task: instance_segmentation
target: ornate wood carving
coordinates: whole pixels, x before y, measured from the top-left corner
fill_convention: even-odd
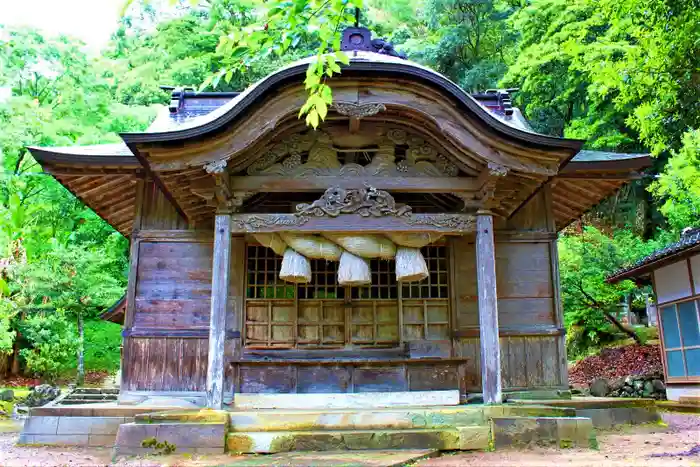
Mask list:
[[[319,217],[325,216],[336,217],[342,214],[358,214],[363,217],[400,216],[410,216],[412,207],[396,203],[394,199],[388,192],[369,186],[359,189],[345,189],[336,186],[328,189],[320,199],[310,204],[299,204],[296,208],[296,215]]]
[[[364,104],[348,103],[336,103],[332,106],[339,114],[353,118],[361,118],[375,115],[382,111],[386,111],[385,105],[380,103],[368,103]]]
[[[287,155],[301,157],[302,153],[308,151],[311,147],[315,140],[315,136],[313,132],[309,132],[304,134],[295,134],[285,139],[281,142],[276,144],[248,167],[246,172],[250,175],[258,175],[263,173],[263,170],[268,168]]]
[[[329,188],[320,199],[310,204],[304,203],[297,205],[295,214],[232,214],[233,230],[237,233],[268,232],[288,231],[293,232],[374,232],[397,231],[430,231],[448,234],[460,234],[473,231],[475,223],[474,216],[462,214],[413,214],[410,206],[396,203],[393,197],[388,192],[368,186],[360,189],[345,189],[338,187]]]
[[[429,215],[411,217],[406,221],[408,225],[417,226],[436,227],[442,229],[446,229],[451,231],[462,232],[472,231],[474,228],[475,222],[473,217],[455,214],[436,214],[428,216]]]
[[[460,235],[474,231],[475,221],[473,215],[463,214],[418,214],[414,213],[400,216],[387,215],[378,217],[372,216],[363,216],[357,213],[340,215],[336,217],[325,216],[317,217],[299,216],[295,214],[243,214],[237,213],[232,215],[232,233],[283,232],[301,232],[305,233],[334,232],[384,233],[389,231],[406,232],[434,232],[448,235],[453,234]]]
[[[248,175],[268,175],[291,176],[298,178],[338,175],[352,177],[369,176],[400,177],[455,177],[459,175],[459,168],[422,138],[412,135],[401,129],[390,129],[376,148],[341,149],[334,147],[331,137],[323,131],[310,132],[295,139],[297,143],[293,152],[289,150],[289,143],[277,145],[247,169]],[[356,163],[341,164],[338,155],[339,151],[373,154],[371,162],[363,166]],[[408,146],[405,157],[397,160],[396,145]],[[305,144],[309,144],[307,161],[302,163]],[[305,138],[314,138],[310,144]],[[362,108],[363,112],[370,110]]]
[[[227,169],[227,160],[218,160],[210,163],[204,166],[205,171],[214,176],[214,184],[211,186],[193,187],[191,192],[207,201],[207,205],[215,207],[222,211],[235,212],[239,211],[245,201],[256,193],[252,191],[234,191],[231,186],[230,179]]]

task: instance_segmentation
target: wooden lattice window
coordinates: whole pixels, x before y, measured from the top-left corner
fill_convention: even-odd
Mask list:
[[[447,248],[443,246],[429,246],[422,249],[423,254],[429,271],[429,277],[420,282],[403,284],[401,290],[403,317],[403,339],[407,341],[418,340],[442,340],[449,339],[450,334],[449,291]]]
[[[268,248],[250,245],[248,249],[247,266],[247,292],[245,326],[245,344],[252,348],[341,348],[349,345],[357,347],[396,347],[404,341],[447,339],[449,334],[448,281],[446,247],[425,247],[423,251],[431,276],[421,283],[400,285],[396,283],[394,261],[371,260],[372,285],[365,287],[342,287],[337,284],[337,262],[311,260],[312,280],[309,284],[292,285],[279,280],[278,275],[282,258],[276,255]]]

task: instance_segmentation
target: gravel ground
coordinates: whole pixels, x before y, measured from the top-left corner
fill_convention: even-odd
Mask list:
[[[509,450],[494,452],[474,452],[448,455],[419,462],[418,467],[437,467],[468,466],[490,467],[503,466],[532,467],[546,466],[551,467],[565,466],[580,467],[618,467],[641,466],[645,467],[700,466],[700,415],[666,413],[662,415],[667,426],[653,425],[631,427],[625,427],[621,430],[598,433],[599,451],[577,449],[563,450],[536,448],[528,450]],[[0,466],[14,467],[41,466],[104,466],[137,467],[235,465],[239,462],[247,462],[254,456],[212,456],[200,457],[184,455],[142,459],[132,459],[122,460],[116,464],[111,462],[111,453],[109,448],[72,448],[16,447],[17,433],[3,433],[0,429]],[[264,458],[257,455],[258,462]],[[314,465],[324,465],[320,461]]]

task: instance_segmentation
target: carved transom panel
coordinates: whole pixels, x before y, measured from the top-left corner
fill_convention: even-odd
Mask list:
[[[458,167],[450,161],[434,147],[420,137],[409,133],[402,129],[394,128],[387,130],[379,139],[375,146],[355,149],[339,148],[335,146],[330,135],[322,131],[311,131],[305,134],[294,135],[275,145],[247,168],[248,175],[270,175],[302,177],[339,175],[346,176],[363,176],[442,177],[456,177],[459,173]],[[353,157],[346,157],[349,153]]]

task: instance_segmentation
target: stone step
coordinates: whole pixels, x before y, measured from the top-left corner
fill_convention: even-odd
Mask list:
[[[532,445],[551,446],[562,448],[578,447],[583,448],[597,448],[597,442],[592,420],[585,417],[531,417],[509,416],[507,417],[493,417],[492,422],[492,434],[494,442],[493,447],[497,449],[508,447],[524,447]]]
[[[74,394],[99,394],[108,395],[106,394],[112,395],[119,396],[119,388],[76,388],[71,392]]]
[[[73,393],[68,395],[62,400],[92,400],[107,401],[105,400],[115,401],[117,400],[117,396],[109,394],[74,393]]]
[[[304,431],[230,432],[227,437],[227,450],[232,453],[273,453],[294,451],[378,450],[383,449],[425,449],[448,450],[483,450],[489,447],[491,429],[487,426],[468,426],[449,429],[378,430],[328,431]]]
[[[700,396],[680,396],[678,402],[681,403],[679,404],[700,406]]]
[[[237,410],[292,409],[317,410],[338,409],[365,409],[405,407],[456,406],[460,403],[459,390],[444,390],[440,391],[413,391],[391,392],[345,393],[274,394],[257,393],[253,394],[235,394],[233,407]]]
[[[487,421],[484,409],[479,407],[456,406],[458,407],[393,409],[379,410],[366,410],[304,411],[278,411],[232,412],[229,416],[231,431],[238,432],[306,431],[318,431],[373,430],[378,429],[399,430],[452,428],[456,426],[466,426],[485,425]]]
[[[239,432],[278,431],[338,431],[349,430],[451,428],[457,426],[487,425],[490,418],[497,416],[545,416],[572,417],[576,415],[575,409],[561,407],[505,405],[501,406],[463,405],[461,406],[401,408],[367,409],[336,409],[307,411],[303,410],[265,410],[224,412],[205,409],[197,410],[184,410],[139,414],[135,416],[135,423],[145,423],[230,422],[230,431]]]

